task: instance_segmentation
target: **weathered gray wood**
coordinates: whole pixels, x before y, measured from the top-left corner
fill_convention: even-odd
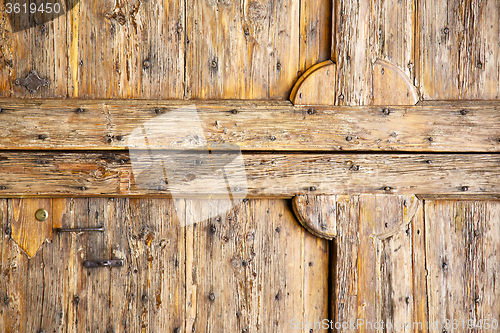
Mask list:
[[[413,253],[411,230],[414,216],[423,204],[413,196],[369,195],[362,195],[358,198],[354,196],[344,199],[339,209],[337,227],[338,237],[335,241],[336,248],[335,259],[332,273],[337,283],[332,299],[335,322],[348,324],[347,328],[338,331],[345,332],[372,332],[380,330],[388,329],[390,324],[395,332],[399,323],[412,323],[414,318],[413,282],[414,276],[412,264]],[[357,328],[352,330],[351,323]]]
[[[248,197],[280,197],[287,198],[304,194],[323,195],[357,193],[411,194],[432,195],[436,194],[482,196],[488,195],[497,196],[500,192],[498,157],[494,154],[432,154],[426,155],[370,154],[243,154],[248,188]],[[118,153],[106,152],[101,153],[31,152],[2,152],[0,159],[0,197],[43,196],[170,196],[168,188],[149,185],[147,181],[142,180],[140,184],[136,183],[127,153]],[[226,189],[200,188],[192,190],[189,186],[189,178],[182,182],[186,192],[180,196],[195,197],[211,195],[215,197],[228,194]],[[244,189],[231,189],[235,194],[244,193]],[[192,159],[192,155],[185,155],[187,165]],[[240,171],[228,166],[229,172]]]
[[[104,225],[105,233],[59,233],[30,260],[17,250],[17,246],[6,235],[1,238],[0,249],[2,273],[0,277],[0,320],[3,332],[66,332],[94,331],[113,332],[191,332],[193,328],[198,332],[231,331],[287,331],[293,319],[298,323],[320,321],[328,316],[328,279],[329,255],[328,242],[310,235],[295,221],[286,200],[251,200],[243,202],[230,210],[207,220],[203,215],[210,209],[223,207],[220,201],[179,200],[176,204],[171,199],[90,198],[66,198],[52,200],[61,226],[68,227]],[[84,259],[124,259],[124,267],[87,269],[82,266]],[[3,228],[8,227],[7,200],[3,198],[0,202],[0,218]]]
[[[80,150],[97,149],[102,150],[127,149],[129,134],[144,122],[151,121],[161,124],[161,119],[180,127],[186,119],[181,117],[168,118],[167,112],[187,107],[196,108],[208,143],[235,143],[243,150],[304,151],[375,151],[438,152],[499,152],[500,146],[497,125],[500,121],[499,104],[476,105],[456,103],[434,106],[388,107],[388,115],[384,107],[293,107],[289,102],[251,101],[196,102],[174,101],[170,102],[121,100],[117,101],[58,101],[44,100],[36,101],[2,100],[0,104],[0,149],[63,149]],[[171,142],[180,139],[174,135],[162,132],[161,137],[149,138],[151,147],[174,148]],[[84,112],[78,113],[80,107]]]
[[[486,329],[484,325],[487,319],[490,326],[494,319],[498,325],[500,313],[498,306],[500,291],[496,282],[500,261],[498,254],[499,243],[498,236],[500,229],[500,203],[492,201],[427,201],[425,208],[425,228],[428,296],[429,302],[429,320],[439,330],[445,330],[449,331],[454,319],[459,331],[493,331],[497,329]]]

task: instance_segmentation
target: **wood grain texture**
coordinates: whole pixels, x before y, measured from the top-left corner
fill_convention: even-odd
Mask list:
[[[459,329],[465,331],[486,331],[484,324],[487,320],[491,326],[492,320],[498,320],[500,314],[497,306],[493,305],[500,295],[495,279],[498,274],[499,259],[498,252],[499,241],[497,236],[499,231],[500,206],[498,202],[490,201],[427,201],[425,211],[426,229],[425,233],[428,277],[429,322],[440,330],[445,329],[448,319],[452,325],[455,319]],[[483,326],[481,330],[477,325]]]
[[[230,331],[287,331],[293,318],[298,322],[318,322],[327,317],[329,251],[326,241],[312,236],[295,222],[287,201],[281,200],[246,201],[228,211],[204,220],[203,213],[222,203],[216,200],[209,202],[160,199],[67,198],[52,200],[62,227],[75,227],[104,225],[105,233],[60,233],[30,261],[14,247],[8,236],[2,236],[0,246],[2,271],[0,289],[0,320],[4,332],[102,331],[107,332],[191,332],[193,327],[197,332]],[[111,259],[124,259],[124,266],[119,268],[85,269],[82,264],[85,259]],[[7,211],[8,200],[2,199],[0,207],[0,214],[3,230],[9,226]],[[177,215],[175,210],[182,211],[184,215]],[[299,331],[308,333],[308,328]]]
[[[418,209],[422,209],[422,203],[412,196],[363,195],[359,197],[352,196],[344,199],[342,206],[339,210],[339,218],[337,226],[338,237],[335,241],[336,252],[334,256],[335,260],[332,274],[338,282],[332,299],[335,319],[339,323],[349,323],[339,332],[371,332],[384,329],[380,326],[383,320],[385,329],[398,327],[399,323],[412,323],[414,310],[413,297],[413,286],[411,222]],[[355,330],[350,326],[353,321]]]
[[[186,97],[195,99],[240,98],[266,99],[271,98],[286,98],[299,69],[299,18],[300,2],[294,1],[278,2],[254,1],[244,2],[194,1],[187,1],[187,38],[189,42],[186,49]]]
[[[336,236],[337,210],[337,196],[331,196],[299,195],[293,198],[292,203],[294,213],[296,218],[302,225],[306,229],[313,234],[319,237],[331,240]]]
[[[500,191],[498,180],[498,157],[494,154],[451,154],[447,155],[397,154],[262,154],[244,154],[243,159],[246,171],[248,197],[273,197],[290,198],[296,195],[309,194],[322,195],[358,193],[401,194],[439,194],[473,196],[478,195],[498,195]],[[127,153],[71,153],[11,152],[0,154],[1,161],[0,176],[0,196],[5,197],[34,196],[155,196],[170,197],[169,188],[145,181],[135,181]],[[210,186],[191,188],[189,177],[179,180],[179,187],[187,197],[227,196],[226,189],[215,189]],[[241,174],[242,170],[230,165],[224,169],[229,174]],[[186,155],[179,165],[193,164],[193,155]],[[151,162],[161,164],[161,158]],[[244,190],[232,188],[233,193]],[[163,174],[160,180],[164,181]]]
[[[500,120],[498,103],[488,103],[484,106],[456,103],[450,105],[391,107],[384,113],[384,107],[294,107],[288,102],[258,101],[235,101],[192,103],[180,101],[171,102],[137,101],[124,100],[120,101],[33,101],[3,100],[0,105],[3,110],[0,114],[0,149],[52,149],[85,150],[92,149],[107,150],[128,148],[128,138],[134,129],[150,120],[150,126],[171,126],[178,121],[180,127],[187,120],[181,116],[170,117],[169,112],[185,108],[196,109],[208,144],[235,143],[243,150],[301,151],[353,151],[496,152],[500,150],[499,136],[496,125]],[[157,137],[150,138],[150,148],[176,148],[172,141],[180,139],[175,131],[163,132]],[[79,107],[84,111],[78,113]]]
[[[9,203],[9,219],[11,223],[12,233],[12,238],[20,247],[25,254],[30,258],[34,256],[39,249],[46,241],[50,242],[53,234],[52,217],[52,211],[51,200],[47,199],[12,199]],[[47,211],[48,215],[46,221],[40,221],[35,218],[35,214],[38,209],[43,209]]]
[[[278,200],[259,200],[242,203],[233,210],[211,219],[187,226],[187,256],[193,258],[192,266],[188,267],[187,282],[187,291],[193,301],[188,306],[188,317],[186,331],[206,332],[223,331],[239,332],[244,331],[289,331],[294,319],[298,323],[315,322],[327,318],[328,258],[327,242],[309,234],[296,223],[286,201]],[[206,209],[213,209],[212,205],[217,205],[217,200],[207,204],[196,201],[186,201],[186,214],[200,215]],[[300,328],[300,332],[309,332],[309,328]]]
[[[500,77],[499,24],[500,17],[497,0],[482,1],[464,1],[460,2],[443,0],[439,1],[424,1],[420,2],[418,6],[419,32],[418,42],[415,52],[418,57],[417,82],[422,94],[422,98],[427,100],[436,99],[499,99],[500,89],[498,82]]]
[[[373,66],[373,105],[415,105],[419,100],[418,92],[407,74],[389,61],[378,59]]]
[[[371,105],[373,101],[372,64],[378,59],[384,59],[392,62],[413,81],[414,74],[413,70],[414,28],[415,21],[414,2],[409,0],[399,1],[395,0],[385,1],[358,1],[342,0],[335,3],[334,23],[335,29],[333,59],[337,66],[337,105]]]
[[[310,68],[298,79],[293,88],[289,98],[294,105],[334,105],[335,101],[336,69],[336,65],[330,60],[317,64]]]

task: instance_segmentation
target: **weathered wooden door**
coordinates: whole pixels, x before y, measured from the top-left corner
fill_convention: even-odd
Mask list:
[[[412,0],[265,1],[55,0],[0,0],[0,223],[3,235],[0,241],[0,332],[498,332],[500,290],[496,281],[500,263],[500,221],[498,155],[500,148],[500,16],[500,1]]]

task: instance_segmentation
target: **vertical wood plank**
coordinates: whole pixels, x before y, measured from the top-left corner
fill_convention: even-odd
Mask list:
[[[186,67],[186,97],[196,99],[239,98],[248,99],[287,98],[298,71],[299,61],[299,17],[300,3],[296,1],[274,2],[259,1],[239,2],[190,0],[187,4],[187,21],[188,37]]]
[[[187,259],[187,276],[188,314],[186,331],[209,332],[216,330],[225,331],[287,331],[295,324],[318,321],[328,317],[325,294],[328,286],[328,253],[326,241],[309,236],[295,220],[285,200],[250,200],[239,205],[232,211],[215,218],[188,226]],[[198,214],[218,203],[214,201],[208,204],[192,200],[186,200],[186,214]],[[309,332],[308,328],[301,331]]]
[[[497,0],[481,1],[452,1],[446,0],[434,1],[424,0],[419,3],[418,18],[419,16],[418,85],[424,100],[481,99],[498,99],[500,95],[500,88],[498,84],[500,77],[500,52],[499,45],[500,41],[499,24],[500,17],[499,4]]]
[[[362,195],[358,198],[339,198],[338,217],[335,262],[333,275],[338,282],[333,299],[333,308],[335,312],[335,322],[346,325],[338,331],[345,332],[372,332],[383,329],[380,325],[384,323],[386,329],[391,328],[410,332],[407,323],[412,327],[414,310],[413,301],[413,283],[411,221],[419,204],[416,198],[411,196],[371,195]]]
[[[336,3],[335,9],[335,39],[334,52],[338,75],[337,90],[337,103],[343,105],[370,105],[372,101],[372,65],[378,58],[388,60],[393,63],[411,78],[413,78],[414,20],[414,8],[412,0],[369,1],[349,0],[343,0]]]
[[[499,264],[497,254],[500,243],[497,236],[499,228],[498,211],[500,206],[498,202],[478,201],[428,201],[426,205],[426,243],[428,274],[427,280],[429,293],[429,318],[432,328],[443,329],[450,329],[446,325],[452,325],[455,319],[460,330],[473,331],[482,330],[486,331],[485,327],[469,327],[470,323],[474,325],[484,325],[485,321],[499,320],[500,312],[497,307],[492,306],[492,299],[498,298],[498,289],[495,282]]]

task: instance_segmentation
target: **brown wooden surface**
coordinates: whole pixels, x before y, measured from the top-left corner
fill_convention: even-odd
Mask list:
[[[412,323],[414,311],[413,286],[414,275],[412,265],[412,245],[411,226],[418,210],[422,210],[422,203],[417,198],[410,196],[364,195],[347,197],[339,208],[335,246],[333,276],[337,283],[332,295],[335,322],[355,323],[356,330],[350,328],[338,331],[347,332],[371,332],[376,331],[369,323],[381,325],[382,321],[387,325],[392,324],[394,328],[399,323]]]
[[[498,196],[500,189],[497,154],[427,154],[390,154],[386,155],[374,154],[264,154],[243,154],[243,160],[245,165],[248,191],[248,197],[273,197],[290,198],[296,195],[307,194],[321,195],[361,193],[478,196]],[[157,187],[158,180],[164,181],[163,174],[159,179],[153,172],[151,177],[136,181],[127,153],[97,152],[93,153],[37,152],[5,152],[0,154],[0,196],[7,197],[32,196],[163,196],[171,196],[167,187]],[[209,187],[190,187],[189,171],[185,177],[179,179],[179,189],[184,191],[181,196],[194,197],[227,195],[226,188],[216,189]],[[185,155],[186,161],[179,165],[193,164],[192,155]],[[229,166],[227,172],[241,173],[241,169]],[[243,193],[243,188],[231,188],[232,193]],[[161,159],[153,158],[154,163],[161,165]]]
[[[129,134],[140,125],[149,121],[160,126],[162,122],[183,124],[184,119],[177,117],[168,118],[168,112],[184,108],[196,108],[208,143],[235,143],[243,150],[304,151],[370,151],[459,152],[500,152],[500,145],[497,124],[500,120],[497,102],[480,105],[455,103],[419,106],[359,107],[327,107],[323,106],[295,108],[289,102],[258,101],[192,102],[177,101],[173,102],[137,101],[81,101],[76,100],[60,101],[36,101],[2,100],[0,106],[4,110],[0,114],[0,149],[63,149],[80,150],[97,149],[102,150],[127,149]],[[172,143],[180,138],[164,132],[156,141],[151,140],[150,148],[177,148]],[[83,113],[75,112],[82,107]],[[383,113],[386,107],[390,114]]]
[[[292,205],[295,216],[298,222],[311,233],[319,237],[331,240],[336,236],[337,212],[337,196],[305,195],[294,196],[292,200]]]
[[[62,226],[75,227],[105,225],[105,233],[61,233],[55,235],[52,243],[46,244],[30,261],[4,233],[0,245],[1,267],[0,282],[0,320],[3,332],[71,331],[160,332],[191,332],[194,327],[195,332],[288,331],[292,319],[302,322],[315,322],[327,317],[329,249],[326,242],[311,235],[295,222],[287,201],[281,200],[252,200],[242,203],[226,213],[188,225],[186,215],[177,217],[172,199],[69,199],[54,199]],[[197,215],[218,205],[218,201],[204,202],[182,199],[185,214]],[[112,259],[124,259],[124,267],[85,269],[81,263],[87,259]],[[0,216],[3,230],[8,227],[7,207],[12,200],[2,199],[0,203]]]
[[[458,322],[458,331],[496,331],[499,327],[486,329],[484,325],[487,319],[490,326],[493,319],[498,323],[500,312],[498,306],[498,301],[500,294],[496,281],[500,259],[498,255],[500,223],[500,206],[498,202],[488,201],[477,202],[471,201],[427,201],[425,213],[426,225],[426,250],[428,274],[427,278],[429,307],[429,319],[431,323],[435,323],[438,330],[450,330],[450,326],[446,327],[447,320]]]

